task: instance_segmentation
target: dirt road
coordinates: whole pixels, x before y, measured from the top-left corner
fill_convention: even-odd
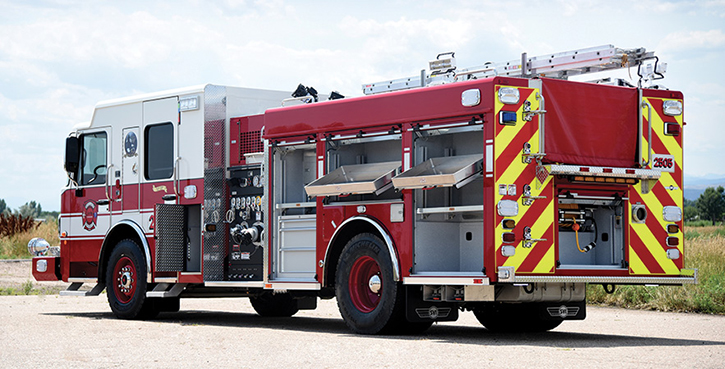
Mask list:
[[[421,336],[363,336],[351,334],[339,316],[334,300],[321,301],[317,310],[300,312],[295,317],[282,319],[261,318],[255,315],[247,299],[182,300],[182,312],[163,314],[155,321],[124,321],[115,319],[108,308],[105,295],[89,298],[59,297],[55,295],[0,297],[0,367],[268,367],[429,368],[463,367],[650,368],[721,368],[725,360],[725,317],[694,314],[665,313],[604,308],[589,308],[587,321],[566,322],[552,332],[537,334],[491,334],[480,326],[471,313],[462,313],[458,322],[435,325]]]

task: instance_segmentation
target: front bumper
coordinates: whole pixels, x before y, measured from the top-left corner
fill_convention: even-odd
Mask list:
[[[50,256],[41,256],[32,258],[32,274],[37,281],[56,281],[61,280],[60,267],[60,257]]]

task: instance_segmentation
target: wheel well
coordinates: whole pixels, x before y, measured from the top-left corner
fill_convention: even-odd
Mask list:
[[[105,282],[106,270],[107,263],[114,248],[118,242],[124,239],[130,239],[137,243],[142,249],[142,253],[144,252],[143,247],[143,243],[135,229],[129,225],[121,223],[115,226],[109,233],[104,240],[99,257],[98,274],[98,278],[99,282]]]
[[[339,258],[345,245],[355,236],[362,233],[372,233],[384,241],[384,237],[380,233],[377,228],[367,221],[357,220],[344,225],[344,228],[339,231],[330,245],[328,249],[325,263],[326,267],[323,281],[324,287],[335,287],[335,276],[338,264]],[[396,255],[392,255],[392,257],[396,257]]]

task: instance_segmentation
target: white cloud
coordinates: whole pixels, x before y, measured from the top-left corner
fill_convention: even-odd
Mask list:
[[[696,49],[713,50],[721,50],[725,44],[725,35],[721,29],[714,29],[706,31],[683,31],[670,33],[660,42],[658,48],[664,52],[682,52],[691,51]]]

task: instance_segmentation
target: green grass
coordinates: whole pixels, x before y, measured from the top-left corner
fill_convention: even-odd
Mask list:
[[[695,312],[725,315],[725,229],[721,226],[709,226],[697,228],[686,227],[684,231],[685,247],[684,253],[685,261],[685,268],[698,268],[699,284],[695,285],[650,287],[642,286],[618,286],[614,294],[606,294],[600,285],[588,285],[587,298],[589,303],[630,308],[666,311]]]

